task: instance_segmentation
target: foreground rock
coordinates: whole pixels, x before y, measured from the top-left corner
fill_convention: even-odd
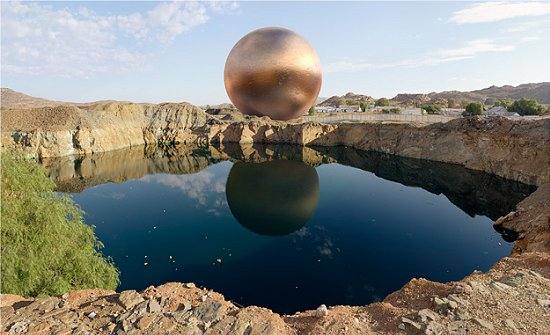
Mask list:
[[[544,334],[550,332],[550,255],[543,253],[525,253],[519,256],[506,258],[500,261],[487,273],[475,273],[458,282],[437,283],[424,279],[413,279],[400,290],[388,296],[384,301],[364,306],[344,306],[324,307],[287,316],[278,315],[267,309],[258,307],[238,307],[225,299],[222,295],[190,284],[168,283],[158,287],[150,287],[142,292],[126,291],[119,293],[102,290],[81,290],[58,297],[31,299],[10,295],[1,295],[1,311],[2,331],[11,334],[23,333],[32,334],[248,334],[472,334]]]

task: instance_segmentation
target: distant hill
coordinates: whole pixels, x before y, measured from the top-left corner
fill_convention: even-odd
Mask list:
[[[390,99],[390,105],[411,106],[416,106],[427,103],[435,103],[450,107],[460,107],[463,102],[479,101],[488,104],[493,104],[496,100],[503,99],[508,99],[515,100],[523,98],[534,99],[544,104],[550,104],[550,82],[544,82],[542,83],[531,83],[515,86],[506,85],[501,87],[493,86],[478,90],[462,92],[463,91],[452,91],[434,92],[426,94],[422,93],[401,93]],[[319,103],[318,106],[328,106],[337,107],[343,105],[358,105],[362,100],[368,103],[372,103],[376,100],[369,96],[351,93],[348,93],[342,96],[333,96]]]
[[[333,96],[321,102],[318,106],[323,106],[338,107],[344,105],[359,105],[360,102],[365,102],[369,104],[374,103],[374,99],[370,96],[357,94],[350,92],[342,96]]]
[[[426,103],[436,103],[450,107],[460,107],[463,102],[478,101],[488,104],[492,104],[499,99],[508,99],[515,100],[523,98],[534,99],[544,104],[550,104],[550,82],[544,82],[542,83],[531,83],[514,86],[507,85],[499,87],[493,86],[478,90],[462,92],[460,91],[452,91],[434,92],[426,94],[420,93],[413,94],[403,93],[397,95],[390,100],[390,104],[394,105],[409,106],[417,106]],[[34,97],[13,90],[9,88],[1,88],[1,95],[0,100],[2,108],[12,108],[23,109],[47,107],[54,107],[62,105],[70,105],[83,106],[101,103],[113,102],[113,100],[99,101],[101,102],[78,103],[57,101]],[[342,96],[333,96],[324,100],[317,105],[337,107],[343,105],[359,105],[360,101],[371,105],[375,100],[371,96],[358,94],[350,92]],[[221,109],[231,108],[232,104],[222,104],[215,106],[209,106]]]
[[[9,88],[1,88],[0,104],[1,108],[8,109],[25,109],[49,107],[66,106],[72,105],[82,107],[100,104],[117,103],[129,103],[128,101],[104,100],[81,103],[49,100],[47,99],[35,97],[19,92],[13,90]]]
[[[436,103],[444,105],[449,105],[449,107],[459,107],[462,102],[473,101],[483,102],[487,104],[493,104],[496,100],[503,99],[508,99],[515,100],[523,98],[532,99],[536,100],[544,104],[550,104],[550,82],[545,82],[541,83],[532,83],[515,86],[507,85],[501,87],[493,86],[478,90],[464,92],[458,91],[433,92],[428,94],[397,94],[394,98],[390,99],[390,103],[397,105],[418,105],[424,103]]]
[[[0,101],[2,108],[19,108],[26,109],[31,108],[52,107],[69,104],[71,103],[49,100],[30,96],[13,90],[8,88],[1,88],[1,92]]]

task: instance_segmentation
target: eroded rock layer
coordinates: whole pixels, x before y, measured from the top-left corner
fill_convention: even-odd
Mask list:
[[[392,123],[351,123],[329,124],[272,121],[266,118],[248,118],[239,121],[223,120],[218,116],[207,114],[199,108],[186,103],[138,104],[111,102],[82,107],[66,106],[28,110],[2,110],[2,146],[7,147],[18,147],[35,157],[50,157],[103,152],[132,146],[161,143],[182,144],[250,143],[295,144],[305,146],[329,146],[344,145],[367,151],[371,150],[403,156],[459,164],[472,169],[480,170],[533,185],[539,185],[550,181],[550,171],[547,167],[550,159],[550,118],[507,119],[502,117],[480,118],[462,118],[443,123],[420,125]]]

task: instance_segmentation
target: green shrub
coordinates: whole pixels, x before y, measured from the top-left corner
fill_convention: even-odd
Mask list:
[[[401,109],[399,108],[392,108],[388,109],[385,109],[384,112],[390,114],[399,114],[401,113]]]
[[[424,104],[426,105],[422,105],[421,108],[426,111],[427,114],[441,114],[442,109],[441,108],[439,105],[431,104]]]
[[[509,108],[508,106],[508,111],[524,116],[525,115],[542,115],[548,113],[548,109],[547,109],[542,105],[535,100],[525,99],[521,99],[513,102]]]
[[[391,105],[390,104],[388,99],[386,98],[381,98],[377,100],[376,99],[375,106],[383,107]]]
[[[313,106],[309,108],[308,113],[309,116],[313,116],[315,113],[315,106]]]
[[[482,115],[484,112],[484,105],[480,102],[472,102],[467,105],[466,104],[465,110],[462,115],[465,116],[469,116]]]
[[[508,109],[512,105],[513,101],[508,99],[498,99],[494,104],[494,106],[498,106],[503,107]]]
[[[93,288],[115,289],[119,282],[118,271],[111,261],[103,257],[99,250],[102,246],[95,236],[92,228],[84,223],[81,210],[68,197],[54,193],[54,184],[47,176],[43,168],[33,161],[25,159],[12,152],[1,152],[2,171],[1,186],[1,273],[1,292],[27,296],[54,295],[62,294],[72,289]]]
[[[367,103],[363,101],[362,100],[359,104],[360,108],[362,112],[365,112],[368,107]]]

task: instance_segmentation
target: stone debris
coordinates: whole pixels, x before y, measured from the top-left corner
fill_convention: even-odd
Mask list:
[[[439,315],[436,314],[436,313],[429,309],[423,309],[418,312],[418,315],[424,323],[428,322],[429,320],[434,321],[436,321],[440,319]]]
[[[124,308],[129,309],[141,302],[144,301],[143,297],[138,293],[134,290],[128,290],[130,291],[125,291],[121,292],[118,299],[121,304]]]
[[[402,317],[401,320],[403,324],[405,324],[406,327],[407,325],[417,330],[421,330],[422,329],[422,325],[408,318],[404,317]]]
[[[475,318],[471,320],[473,321],[473,322],[483,327],[484,328],[491,330],[494,330],[494,327],[492,323],[486,320],[479,318]]]
[[[150,313],[157,313],[161,312],[161,307],[157,300],[155,299],[151,299],[148,301],[147,310]]]
[[[518,332],[518,330],[513,320],[509,319],[505,319],[504,322],[505,326],[509,328],[515,332]]]
[[[326,305],[325,304],[321,304],[316,310],[316,313],[317,317],[324,317],[328,314],[328,310]]]
[[[22,333],[27,331],[28,326],[30,322],[28,321],[22,320],[24,321],[19,321],[14,323],[9,329],[10,332],[18,333]]]
[[[455,301],[451,300],[447,298],[440,298],[436,296],[437,297],[434,297],[435,310],[439,313],[443,314],[447,314],[450,310],[454,310],[458,307],[458,303]]]
[[[238,307],[227,301],[219,293],[196,287],[192,284],[172,283],[148,288],[141,293],[131,290],[118,293],[100,290],[85,290],[72,292],[59,298],[55,297],[32,299],[2,295],[0,310],[1,325],[0,334],[92,334],[109,335],[139,334],[246,335],[265,334],[271,335],[322,334],[332,335],[411,334],[439,335],[486,334],[550,334],[550,320],[548,316],[550,281],[546,265],[550,263],[550,256],[541,252],[505,258],[497,263],[489,272],[472,274],[459,283],[436,283],[421,279],[412,280],[400,290],[393,293],[381,302],[363,306],[336,306],[329,309],[324,304],[315,309],[290,315],[282,316],[267,309],[253,306],[247,307]],[[504,291],[495,281],[507,286]],[[522,267],[530,265],[533,271]]]

